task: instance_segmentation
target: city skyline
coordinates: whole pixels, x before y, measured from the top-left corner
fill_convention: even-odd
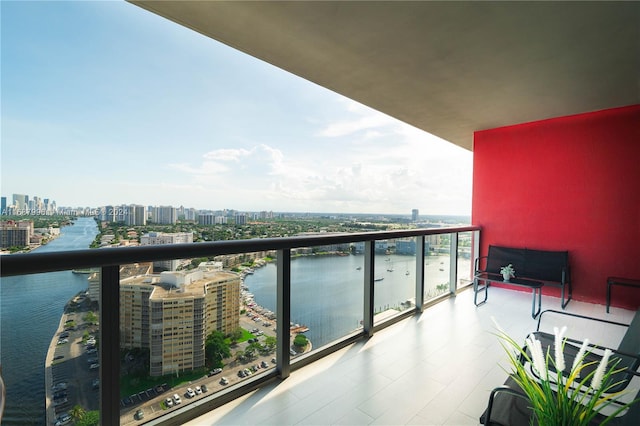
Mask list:
[[[2,5],[3,48],[2,53],[2,193],[48,194],[61,206],[93,206],[130,204],[188,206],[202,211],[231,208],[241,211],[264,211],[405,214],[415,207],[425,214],[471,215],[472,153],[399,121],[124,2],[7,2]]]
[[[293,211],[253,210],[241,210],[230,207],[225,208],[199,209],[190,206],[162,205],[144,205],[140,203],[120,204],[103,204],[95,206],[82,205],[74,206],[57,205],[54,199],[27,194],[11,194],[11,196],[0,194],[2,201],[2,208],[0,212],[0,216],[32,216],[52,214],[73,215],[86,215],[102,217],[109,214],[105,209],[112,209],[111,215],[115,217],[126,215],[124,207],[144,207],[147,217],[152,217],[156,214],[174,214],[168,213],[160,213],[152,210],[172,209],[176,211],[171,223],[175,223],[178,214],[189,211],[197,215],[211,215],[215,214],[230,215],[264,215],[268,218],[274,215],[291,214],[310,215],[324,215],[328,214],[362,216],[405,216],[415,221],[422,218],[443,216],[448,217],[471,217],[467,215],[443,214],[426,214],[420,215],[419,209],[413,209],[409,212],[388,213],[370,212],[327,212]],[[29,204],[25,207],[16,206],[15,201],[11,201],[17,197],[26,197]],[[40,202],[47,201],[45,205],[38,206],[31,204],[36,200]],[[122,208],[122,213],[116,213],[115,209]],[[164,221],[156,222],[154,219],[153,223],[165,223]],[[194,217],[186,220],[195,220]]]

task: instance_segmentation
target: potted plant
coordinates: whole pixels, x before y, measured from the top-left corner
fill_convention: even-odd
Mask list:
[[[626,391],[607,393],[618,383],[613,383],[612,375],[620,371],[616,367],[620,359],[612,359],[612,351],[606,348],[600,361],[585,361],[590,348],[588,339],[584,340],[569,372],[563,375],[566,366],[563,352],[567,339],[564,335],[567,328],[558,329],[554,327],[555,343],[544,352],[540,341],[530,335],[526,340],[526,346],[522,347],[503,330],[492,317],[498,331],[495,335],[500,339],[500,343],[506,352],[512,368],[510,374],[527,397],[535,419],[534,424],[544,426],[570,425],[575,426],[592,424],[592,420],[599,414],[607,418],[599,424],[607,423],[640,399],[635,399],[627,403],[621,403],[620,398]],[[584,376],[583,368],[597,363],[597,369]],[[537,374],[536,378],[524,365],[528,365]],[[603,409],[610,406],[609,412],[605,414]]]
[[[515,277],[515,270],[512,265],[513,264],[509,264],[506,266],[501,267],[500,272],[503,276],[504,281],[507,282],[511,279],[509,278]]]

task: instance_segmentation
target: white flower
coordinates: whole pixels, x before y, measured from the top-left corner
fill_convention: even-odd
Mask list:
[[[531,336],[526,338],[526,344],[530,351],[532,356],[533,367],[538,373],[542,381],[543,380],[547,380],[547,369],[540,341],[539,341],[534,337]]]
[[[571,370],[572,372],[577,370],[578,369],[582,366],[582,363],[589,341],[588,339],[585,339],[577,355],[574,360]],[[580,377],[580,372],[576,372],[576,377]]]
[[[595,390],[599,390],[602,384],[603,378],[607,368],[609,359],[612,353],[611,349],[605,349],[604,355],[599,364],[594,374],[591,384],[591,388]]]
[[[554,341],[555,357],[555,364],[557,372],[562,372],[565,368],[565,361],[563,352],[562,348],[563,344],[564,333],[565,333],[568,327],[564,326],[560,330],[556,327],[554,327],[555,343]]]

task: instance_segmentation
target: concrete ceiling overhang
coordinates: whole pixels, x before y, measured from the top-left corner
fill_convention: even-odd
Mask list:
[[[473,131],[640,103],[640,2],[473,2],[321,1],[317,2],[233,1],[130,1],[134,4],[253,56],[472,151]]]

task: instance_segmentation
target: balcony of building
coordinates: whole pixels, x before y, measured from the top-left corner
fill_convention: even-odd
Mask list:
[[[474,256],[485,254],[489,244],[569,251],[575,295],[567,310],[626,322],[640,301],[633,289],[620,289],[608,317],[603,309],[607,275],[639,277],[640,201],[638,159],[640,155],[639,31],[640,5],[636,2],[567,2],[557,3],[453,2],[137,2],[131,2],[475,152],[472,224],[482,231]],[[487,304],[477,308],[455,278],[446,292],[446,299],[426,308],[423,287],[416,291],[414,307],[384,323],[376,324],[372,301],[363,300],[363,330],[324,351],[291,361],[282,329],[276,364],[270,373],[235,386],[209,399],[148,421],[164,424],[377,424],[476,424],[491,388],[502,383],[505,373],[499,368],[502,352],[490,335],[492,315],[518,339],[536,326],[530,315],[530,294],[494,288]],[[116,323],[118,265],[140,260],[135,250],[123,249],[119,254],[87,254],[88,258],[51,256],[35,266],[29,258],[13,263],[2,259],[2,274],[27,273],[103,265],[103,325]],[[109,350],[101,354],[101,424],[121,423],[118,375],[118,329],[101,327],[101,341]],[[278,259],[286,266],[287,243],[264,242],[242,247],[222,244],[210,253],[254,251],[269,243],[283,254]],[[543,308],[558,308],[558,293],[544,288]],[[370,276],[362,285],[363,299],[376,276],[363,263]],[[286,292],[280,287],[279,306],[289,306]],[[285,268],[278,279],[281,284],[290,279]],[[374,241],[376,236],[365,236],[359,241]],[[152,261],[156,250],[144,255]],[[289,323],[285,310],[279,318]]]

